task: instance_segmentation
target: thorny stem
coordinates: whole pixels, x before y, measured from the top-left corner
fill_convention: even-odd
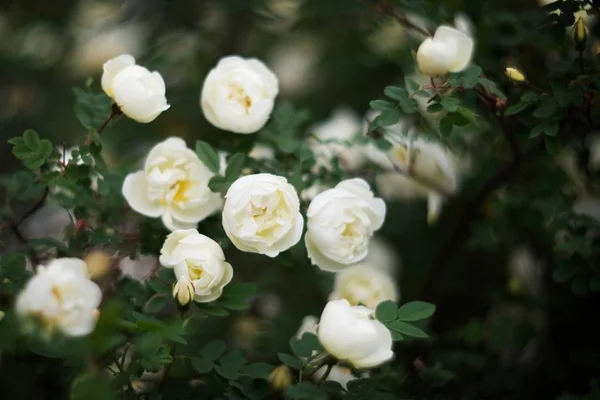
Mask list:
[[[301,379],[303,375],[307,379],[311,379],[315,372],[321,368],[326,365],[334,365],[337,361],[334,357],[325,351],[323,351],[315,356],[314,358],[306,363],[301,370]],[[328,375],[330,371],[325,374]]]
[[[333,363],[329,363],[328,365],[327,363],[327,368],[325,372],[322,377],[318,380],[317,384],[319,384],[327,379],[332,370],[332,369],[335,364]]]

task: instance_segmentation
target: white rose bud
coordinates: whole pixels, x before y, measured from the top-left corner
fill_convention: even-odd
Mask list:
[[[194,293],[193,300],[202,303],[213,301],[221,296],[223,289],[231,280],[233,276],[233,268],[225,259],[224,253],[218,243],[194,229],[188,230],[178,230],[168,235],[162,248],[159,260],[162,265],[168,268],[173,268],[178,281],[179,289],[178,295],[183,301],[188,296],[184,292],[190,287],[188,282],[183,277],[191,281]]]
[[[328,302],[322,313],[318,329],[318,339],[326,351],[338,359],[349,363],[356,368],[363,369],[375,367],[392,359],[393,355],[392,348],[392,337],[390,331],[378,320],[373,319],[372,310],[363,306],[352,306],[345,300],[336,300]]]
[[[165,95],[166,89],[162,76],[157,71],[151,72],[145,68],[135,64],[135,59],[129,55],[121,55],[105,63],[103,67],[103,73],[101,82],[103,90],[113,99],[123,113],[129,117],[141,123],[147,123],[152,121],[162,112],[169,108]]]
[[[374,196],[369,187],[368,183],[361,179],[357,178],[343,181],[336,186],[317,195],[310,204],[307,213],[307,229],[305,240],[308,254],[313,264],[326,271],[336,272],[352,264],[358,263],[367,256],[369,241],[375,231],[381,227],[384,221],[386,210],[384,201]]]
[[[374,310],[380,302],[387,300],[397,301],[398,295],[393,277],[381,269],[375,267],[364,263],[355,265],[351,266],[337,273],[335,278],[334,291],[329,295],[329,300],[334,300],[345,299],[352,305],[362,304]]]
[[[445,75],[450,72],[457,72],[461,71],[467,67],[471,60],[474,48],[474,40],[464,33],[454,28],[447,26],[439,26],[433,37],[425,39],[418,49],[416,57],[419,70],[424,74],[432,77]]]
[[[211,191],[208,187],[208,183],[213,174],[208,168],[186,144],[181,138],[169,138],[155,146],[148,154],[143,170],[128,175],[124,181],[122,191],[125,198],[133,210],[148,217],[162,217],[163,222],[169,230],[186,229],[194,228],[198,222],[219,210],[222,205],[222,200],[219,194]]]
[[[188,275],[181,275],[174,286],[172,295],[176,302],[178,306],[182,309],[188,308],[190,304],[193,300],[195,295],[195,289],[193,283],[190,279]]]
[[[273,109],[275,98],[278,93],[278,79],[267,66],[257,59],[245,59],[238,56],[230,56],[221,59],[215,68],[210,71],[205,80],[202,90],[200,102],[204,115],[209,122],[220,129],[237,133],[247,134],[257,132],[265,125]]]
[[[265,173],[261,173],[242,177],[235,181],[228,190],[222,216],[224,230],[234,245],[240,250],[247,252],[258,253],[273,257],[295,245],[301,238],[303,227],[303,218],[299,210],[300,202],[294,187],[283,177]]]
[[[75,258],[60,258],[54,260],[46,266],[39,266],[36,273],[27,283],[22,291],[18,296],[15,307],[17,314],[26,319],[30,318],[43,324],[49,332],[57,330],[68,336],[82,336],[91,333],[96,325],[98,314],[97,308],[100,304],[102,297],[102,293],[98,285],[89,279],[88,267],[83,260]]]

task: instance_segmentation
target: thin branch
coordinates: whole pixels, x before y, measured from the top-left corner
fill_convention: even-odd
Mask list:
[[[391,16],[402,25],[406,27],[410,28],[426,36],[432,36],[432,33],[427,30],[427,29],[417,25],[412,21],[405,15],[398,12],[394,7],[389,0],[382,0],[379,4],[379,9],[384,12]]]
[[[133,387],[130,379],[128,375],[127,375],[123,365],[119,360],[114,354],[111,350],[108,353],[110,357],[113,361],[115,365],[118,369],[121,375],[125,376],[127,380],[127,385],[129,390],[133,393],[135,393],[135,391]]]
[[[318,384],[319,384],[327,379],[331,372],[334,365],[336,364],[332,363],[329,363],[331,364],[327,364],[327,368],[322,377],[320,377],[317,383]]]

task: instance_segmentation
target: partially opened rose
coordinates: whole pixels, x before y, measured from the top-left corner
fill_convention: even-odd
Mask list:
[[[163,78],[157,71],[151,72],[147,69],[135,64],[135,59],[130,55],[125,54],[110,60],[104,64],[101,83],[103,89],[115,102],[123,113],[129,117],[139,122],[146,123],[153,121],[158,115],[170,107],[165,97],[166,89]]]
[[[457,29],[447,26],[439,26],[433,37],[425,39],[418,49],[416,58],[419,70],[424,74],[432,77],[445,75],[450,72],[457,72],[461,71],[467,67],[471,60],[474,48],[474,40],[466,34]]]
[[[276,257],[279,253],[288,249],[297,243],[301,238],[304,222],[300,210],[300,203],[295,188],[283,177],[266,173],[261,173],[241,177],[233,183],[227,192],[222,215],[223,227],[227,235],[235,246],[242,251],[264,254],[270,257]]]
[[[174,295],[177,301],[186,305],[189,300],[186,292],[191,282],[194,290],[193,300],[197,302],[210,302],[221,296],[224,286],[230,282],[233,276],[233,268],[225,259],[224,253],[218,243],[206,236],[199,233],[194,229],[189,230],[178,230],[168,235],[161,250],[159,261],[163,266],[173,269],[178,282],[174,289]]]
[[[374,310],[380,302],[387,300],[397,301],[398,295],[393,276],[386,271],[369,264],[363,262],[344,269],[336,274],[333,292],[330,294],[329,299],[334,300],[345,299],[352,305],[357,305],[362,304]]]
[[[380,322],[372,317],[372,309],[362,306],[352,306],[345,300],[335,300],[329,302],[323,310],[317,331],[318,339],[326,351],[338,359],[349,363],[356,368],[361,369],[372,368],[392,359],[394,354],[392,350],[392,337],[390,331]]]
[[[384,221],[386,210],[385,201],[374,197],[367,182],[361,179],[356,178],[342,181],[335,187],[320,193],[310,203],[307,213],[307,229],[305,240],[308,254],[313,264],[326,271],[336,272],[367,257],[369,241],[375,231],[381,227]]]
[[[215,126],[221,129],[237,133],[249,134],[260,130],[266,123],[273,109],[275,98],[278,93],[278,80],[271,70],[262,62],[253,58],[245,59],[238,56],[229,56],[221,59],[215,68],[210,71],[204,82],[200,101],[203,112],[207,120]]]

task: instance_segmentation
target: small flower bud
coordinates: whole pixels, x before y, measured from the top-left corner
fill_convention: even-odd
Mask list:
[[[178,280],[173,289],[173,296],[178,305],[180,309],[184,310],[188,308],[194,298],[195,291],[194,286],[191,280],[186,276],[181,276]]]
[[[505,71],[506,76],[513,82],[516,83],[521,83],[526,81],[526,79],[523,73],[519,70],[515,68],[507,67]]]
[[[582,18],[580,17],[575,24],[573,34],[573,38],[575,42],[575,49],[579,52],[585,51],[585,47],[588,36],[588,30]]]
[[[270,373],[269,378],[269,382],[271,386],[274,390],[281,391],[285,390],[288,386],[292,384],[292,374],[290,370],[286,365],[282,364],[276,368]]]

